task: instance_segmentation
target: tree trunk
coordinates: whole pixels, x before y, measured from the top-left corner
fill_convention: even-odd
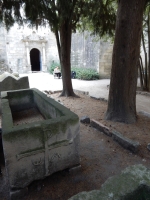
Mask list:
[[[60,39],[61,47],[60,56],[61,68],[62,76],[63,90],[60,96],[77,96],[74,93],[72,86],[71,73],[71,65],[70,61],[71,53],[71,38],[72,34],[71,25],[69,23],[69,19],[67,22],[67,19],[61,27],[60,30]]]
[[[150,11],[149,9],[148,16],[148,57],[149,55],[148,60],[148,90],[150,93]]]
[[[142,26],[143,13],[146,0],[120,0],[117,15],[115,38],[113,52],[112,63],[111,78],[109,96],[107,112],[105,117],[109,120],[122,122],[127,123],[134,123],[136,120],[136,91],[137,83],[138,61],[140,54],[140,46]]]
[[[147,77],[147,64],[148,66],[147,57],[147,53],[145,43],[144,37],[144,33],[142,31],[142,43],[144,52],[145,62],[145,68],[143,72],[144,80],[144,90],[146,90],[147,92],[148,88],[148,83],[147,80],[148,82]]]
[[[141,56],[140,55],[139,62],[139,66],[138,64],[139,70],[140,80],[140,84],[142,91],[144,88],[144,80],[143,76],[144,76],[143,64]]]

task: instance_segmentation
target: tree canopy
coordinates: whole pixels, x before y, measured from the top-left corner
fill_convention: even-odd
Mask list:
[[[101,1],[97,1],[95,4],[95,1],[91,1],[89,4],[88,15],[84,15],[82,16],[81,25],[81,30],[87,29],[85,30],[87,30],[93,34],[99,36],[100,38],[103,37],[107,38],[114,37],[115,31],[116,18],[117,8],[118,5],[116,0],[103,0]]]
[[[15,22],[16,22],[21,25],[23,23],[23,19],[21,15],[20,9],[22,4],[22,1],[21,0],[15,1],[17,0],[0,0],[0,22],[3,22],[5,25],[8,31],[10,27],[13,26]]]

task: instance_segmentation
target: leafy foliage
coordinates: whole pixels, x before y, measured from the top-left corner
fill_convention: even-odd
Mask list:
[[[100,0],[102,1],[97,1],[95,4],[95,1],[90,1],[88,5],[88,16],[87,14],[82,16],[82,19],[80,29],[81,30],[87,29],[95,35],[98,35],[100,38],[103,37],[106,39],[110,38],[111,36],[113,39],[115,31],[116,16],[117,12],[117,8],[118,4],[117,5],[117,0]]]
[[[72,67],[71,70],[76,72],[76,79],[87,80],[96,80],[100,78],[98,72],[97,71],[93,69],[83,68],[78,68]]]
[[[18,24],[22,24],[23,20],[22,16],[21,15],[21,11],[20,13],[21,9],[22,1],[20,0],[1,0],[0,3],[0,22],[3,22],[5,25],[8,31],[12,25],[13,26],[16,21]]]
[[[53,74],[54,69],[58,66],[60,70],[60,64],[58,62],[52,61],[51,63],[50,61],[50,65],[48,69],[48,70],[50,74]]]

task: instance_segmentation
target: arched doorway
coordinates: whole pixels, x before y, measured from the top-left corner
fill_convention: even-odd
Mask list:
[[[38,49],[34,48],[30,51],[30,56],[31,70],[34,71],[40,71],[41,69],[41,58],[40,51]]]

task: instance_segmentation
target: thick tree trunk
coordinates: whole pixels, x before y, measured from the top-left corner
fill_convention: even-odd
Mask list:
[[[136,91],[137,83],[138,61],[140,54],[140,46],[142,26],[143,13],[146,0],[120,0],[118,10],[117,17],[115,38],[114,45],[112,61],[112,66],[110,88],[109,95],[108,106],[106,114],[106,119],[114,121],[118,121],[126,123],[134,123],[136,120]]]
[[[67,20],[66,20],[62,26],[61,25],[60,31],[60,35],[61,49],[60,54],[61,70],[62,74],[63,90],[60,96],[76,96],[73,91],[72,85],[71,74],[71,64],[70,60],[71,54],[71,39],[72,33],[71,26]]]
[[[149,53],[148,57],[149,55],[148,60],[148,90],[150,93],[150,10],[148,13],[148,55]]]

